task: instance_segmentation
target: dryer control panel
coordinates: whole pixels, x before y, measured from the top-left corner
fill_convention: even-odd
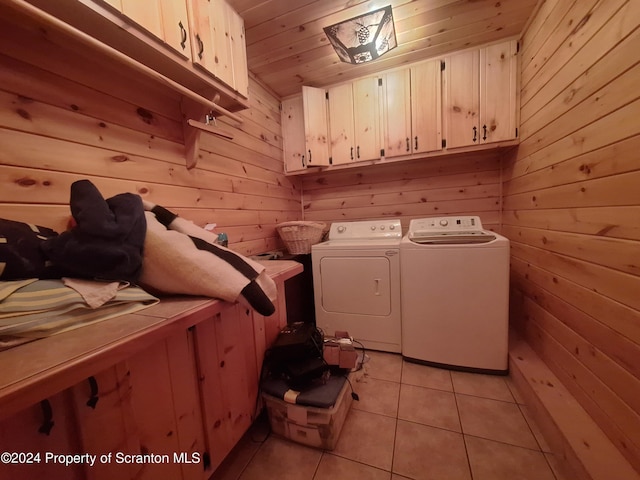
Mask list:
[[[401,224],[399,219],[383,219],[381,220],[374,220],[343,222],[336,222],[332,223],[329,233],[329,240],[350,240],[373,239],[391,239],[395,238],[402,239],[402,231]]]

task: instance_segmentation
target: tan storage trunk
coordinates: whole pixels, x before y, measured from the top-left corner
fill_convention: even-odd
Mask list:
[[[334,406],[330,408],[319,408],[289,403],[265,393],[262,394],[267,410],[270,423],[273,433],[302,444],[327,450],[334,449],[353,399],[349,391],[349,383],[345,381]]]

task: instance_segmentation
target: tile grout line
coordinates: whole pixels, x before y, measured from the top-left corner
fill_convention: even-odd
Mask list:
[[[400,372],[400,377],[398,382],[399,386],[397,404],[396,406],[395,423],[394,435],[392,447],[392,454],[390,470],[390,478],[394,477],[393,476],[394,470],[395,452],[395,448],[397,439],[400,401],[402,389],[402,381],[404,366],[404,361],[401,355]]]
[[[451,381],[453,395],[456,407],[456,412],[458,416],[463,443],[465,450],[465,455],[467,460],[467,464],[471,480],[473,480],[474,476],[470,460],[469,455],[466,438],[460,413],[460,410],[458,402],[458,393],[457,393],[451,372],[449,372],[449,376]]]
[[[526,423],[534,438],[539,448],[539,450],[542,455],[552,474],[555,480],[559,480],[553,467],[550,463],[546,453],[551,453],[544,451],[541,444],[531,426],[528,418],[524,413],[522,407],[523,405],[517,404],[520,411],[524,418]],[[542,433],[538,426],[538,431],[542,436]],[[531,414],[529,411],[529,417]],[[526,403],[524,405],[526,408]]]

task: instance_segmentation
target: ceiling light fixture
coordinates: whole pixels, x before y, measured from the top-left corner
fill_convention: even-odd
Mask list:
[[[340,60],[347,63],[358,64],[375,60],[397,46],[396,38],[391,5],[324,28],[326,35],[339,56]]]

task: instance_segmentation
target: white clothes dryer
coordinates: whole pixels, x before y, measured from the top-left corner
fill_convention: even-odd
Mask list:
[[[395,352],[401,352],[400,279],[400,262],[399,247],[402,236],[400,219],[374,220],[332,223],[327,241],[312,246],[312,261],[316,324],[327,335],[332,335],[337,331],[346,331],[368,349]]]
[[[509,286],[509,239],[483,228],[478,216],[454,216],[415,219],[410,222],[409,230],[402,240],[400,245],[402,286],[402,356],[409,360],[445,368],[500,374],[508,373],[508,308]]]

